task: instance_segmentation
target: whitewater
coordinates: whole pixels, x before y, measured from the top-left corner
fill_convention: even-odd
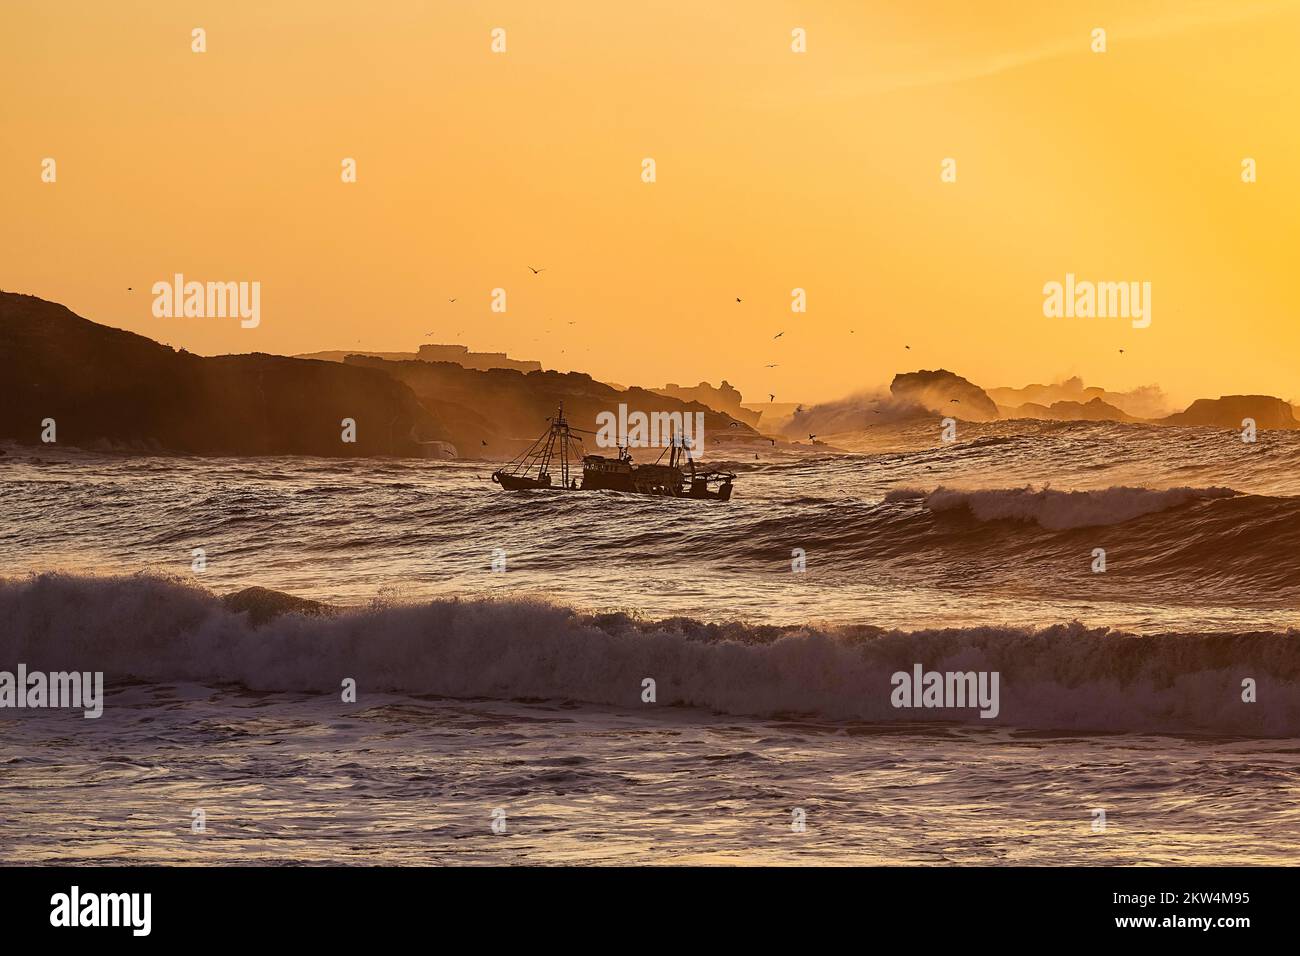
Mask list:
[[[963,441],[947,447],[921,425],[855,435],[852,453],[713,448],[710,461],[740,474],[730,504],[605,494],[505,493],[490,484],[488,463],[380,460],[161,458],[9,445],[0,459],[0,666],[105,672],[105,716],[82,727],[63,712],[0,713],[0,858],[13,862],[573,862],[1288,862],[1300,847],[1292,780],[1300,754],[1299,635],[1300,439],[1267,431],[1253,447],[1231,432],[1093,423],[966,424]],[[999,672],[1003,702],[992,722],[966,712],[894,710],[889,675],[917,664],[940,670]],[[204,806],[212,827],[191,833],[191,809]],[[494,809],[511,820],[505,835],[490,829]],[[1097,807],[1111,820],[1104,834],[1090,828]],[[808,816],[805,832],[790,828],[796,807]]]

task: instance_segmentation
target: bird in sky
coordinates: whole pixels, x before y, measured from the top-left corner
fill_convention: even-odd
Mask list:
[[[778,332],[774,337],[774,339],[778,339],[784,335],[784,332]]]
[[[774,403],[775,397],[774,393],[769,393],[769,401]]]
[[[541,272],[546,271],[545,267],[538,269],[540,268],[533,268],[535,267],[527,266],[534,275],[539,275]]]
[[[809,439],[812,440],[816,438],[817,436],[816,434],[810,433],[808,436]]]
[[[905,345],[905,349],[908,350],[910,350],[910,345]]]
[[[1125,350],[1121,348],[1121,349],[1117,350],[1119,351],[1119,354],[1124,354]]]
[[[778,367],[778,364],[769,364],[764,367],[771,369],[769,368],[772,368]]]
[[[739,297],[736,297],[735,301],[738,303],[741,303],[742,301],[743,300]]]

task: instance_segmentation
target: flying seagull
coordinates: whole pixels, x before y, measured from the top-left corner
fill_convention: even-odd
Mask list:
[[[533,274],[537,275],[544,271],[546,271],[545,267],[540,269],[529,266],[528,267]]]
[[[808,436],[809,439],[812,440],[816,438],[816,434],[811,434],[811,432]]]
[[[769,393],[769,401],[773,403],[775,399],[775,395],[773,393]]]
[[[779,332],[778,334],[774,336],[774,339],[778,339],[784,335],[784,332]]]
[[[740,297],[736,297],[735,301],[738,303],[742,302],[742,300]]]
[[[910,350],[910,345],[905,345],[905,349]]]
[[[455,298],[450,298],[448,299],[449,303],[453,303],[457,301],[457,299]]]
[[[776,364],[771,364],[764,366],[767,368],[774,368],[779,366]]]

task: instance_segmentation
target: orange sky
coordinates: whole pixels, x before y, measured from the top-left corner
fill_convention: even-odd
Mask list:
[[[412,349],[422,342],[457,341],[628,384],[731,380],[751,399],[823,400],[886,382],[896,370],[945,366],[983,385],[1016,385],[1074,374],[1115,389],[1156,381],[1180,399],[1252,390],[1300,399],[1293,365],[1299,344],[1300,4],[1286,0],[1048,3],[1042,0],[826,2],[651,0],[642,3],[281,0],[188,2],[6,0],[0,10],[0,287],[60,301],[85,316],[199,352],[295,352],[327,348]],[[262,324],[245,330],[233,319],[153,318],[149,286],[178,272],[191,279],[262,282]],[[1152,282],[1152,322],[1044,318],[1042,285],[1069,272],[1085,279]],[[342,157],[358,159],[358,183],[340,182]],[[1089,51],[1091,28],[1107,28],[1108,52]],[[790,313],[792,288],[807,289],[808,313]],[[494,286],[508,290],[507,314],[489,311]],[[939,182],[942,158],[957,159],[957,183]],[[190,52],[194,26],[208,30],[208,53]],[[807,29],[808,53],[790,52],[792,28]],[[1240,162],[1257,159],[1259,182],[1241,183]],[[506,28],[507,53],[491,53],[491,28]],[[40,182],[42,158],[57,160],[57,183]],[[658,182],[641,182],[642,158],[656,159]]]

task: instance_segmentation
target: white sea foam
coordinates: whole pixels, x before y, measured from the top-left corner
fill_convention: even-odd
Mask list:
[[[259,627],[199,587],[149,576],[98,578],[45,574],[25,579],[0,579],[0,660],[23,660],[50,669],[104,670],[109,690],[115,680],[235,682],[254,690],[338,693],[342,679],[351,677],[364,690],[469,698],[572,700],[637,709],[644,677],[656,680],[658,704],[697,707],[740,715],[806,714],[829,720],[914,721],[917,715],[890,707],[890,674],[919,662],[936,671],[1000,671],[1002,704],[996,723],[1032,728],[1285,736],[1300,734],[1300,634],[1128,636],[1071,623],[1034,630],[996,627],[901,632],[862,627],[759,627],[711,624],[683,618],[649,622],[624,615],[587,616],[554,604],[525,600],[440,601],[342,611],[334,615],[280,614]],[[1248,677],[1258,683],[1258,704],[1241,701],[1241,681]],[[973,720],[968,712],[926,711],[926,719]]]

